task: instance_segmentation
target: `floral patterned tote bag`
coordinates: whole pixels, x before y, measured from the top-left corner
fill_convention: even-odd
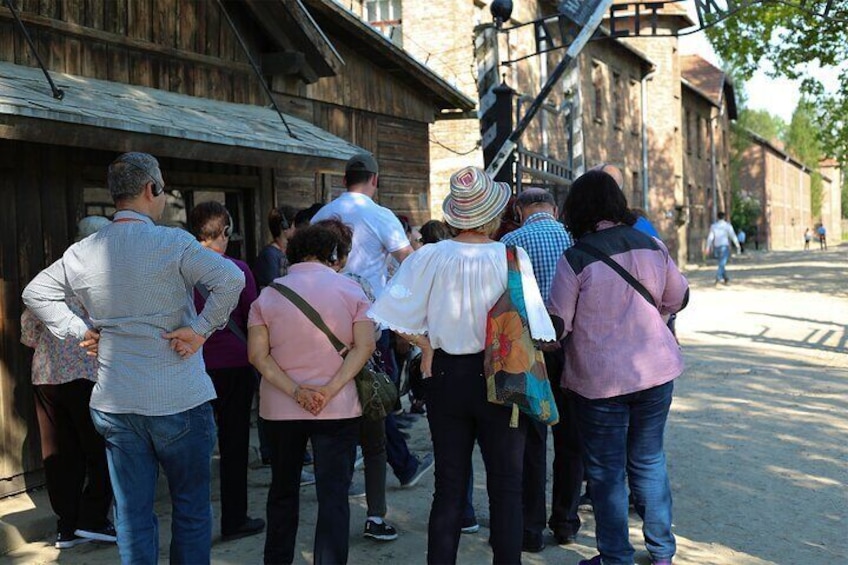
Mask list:
[[[531,336],[528,322],[521,276],[516,248],[510,245],[507,249],[508,275],[507,289],[488,313],[484,365],[484,373],[487,384],[487,400],[492,403],[512,407],[511,427],[517,427],[519,410],[538,421],[551,426],[560,421],[546,369],[543,353],[537,349]]]

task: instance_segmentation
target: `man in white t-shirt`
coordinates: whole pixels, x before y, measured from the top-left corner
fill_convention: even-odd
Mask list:
[[[331,218],[338,217],[353,229],[353,237],[352,248],[344,272],[351,272],[363,277],[371,284],[376,297],[380,296],[387,282],[387,259],[390,254],[400,263],[412,252],[412,248],[400,222],[392,211],[375,203],[373,199],[378,187],[378,166],[373,156],[367,153],[360,153],[353,156],[346,164],[344,181],[347,191],[321,209],[312,219],[312,223]]]
[[[722,282],[727,285],[729,281],[726,272],[726,265],[728,261],[730,253],[730,243],[734,245],[737,251],[741,253],[741,247],[733,226],[725,220],[725,216],[724,212],[718,212],[717,216],[718,220],[711,225],[707,241],[707,250],[713,252],[718,260],[718,265],[715,284]]]
[[[373,199],[378,187],[378,164],[370,153],[358,153],[349,159],[346,165],[344,181],[347,191],[318,211],[312,219],[312,223],[336,217],[353,229],[352,248],[343,272],[356,274],[369,282],[376,298],[382,294],[388,279],[388,261],[389,255],[401,263],[413,250],[401,223],[392,211],[375,203]],[[415,486],[423,474],[433,468],[434,461],[431,453],[420,459],[410,452],[392,414],[384,421],[371,422],[363,419],[361,437],[365,466],[366,495],[368,508],[364,536],[379,541],[391,541],[397,538],[397,530],[384,521],[386,510],[385,494],[386,462],[390,465],[403,488]],[[376,344],[386,370],[398,383],[398,371],[390,343],[390,331],[385,329]]]

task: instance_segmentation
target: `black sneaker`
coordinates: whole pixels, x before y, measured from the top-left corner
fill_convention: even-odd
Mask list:
[[[405,482],[401,483],[401,488],[410,488],[415,486],[420,480],[424,474],[431,470],[434,466],[434,457],[432,453],[428,453],[423,458],[419,460],[419,464],[417,470],[411,478]]]
[[[380,541],[392,541],[397,539],[398,535],[396,529],[383,521],[379,524],[371,520],[366,520],[364,535],[365,537]]]
[[[54,545],[56,549],[67,549],[82,544],[88,543],[94,540],[78,536],[74,533],[64,532],[58,532],[56,536],[56,540]]]
[[[231,532],[222,532],[222,541],[230,541],[250,536],[261,533],[265,528],[265,521],[260,518],[252,518],[248,517],[244,523],[237,529]]]
[[[464,520],[461,524],[461,534],[472,534],[476,533],[480,530],[480,526],[475,517],[474,519],[468,520]]]
[[[109,521],[104,528],[96,529],[76,529],[74,532],[75,535],[88,540],[109,543],[117,543],[117,538],[115,528]]]

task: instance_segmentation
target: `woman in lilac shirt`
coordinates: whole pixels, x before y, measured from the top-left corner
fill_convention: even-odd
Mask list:
[[[676,341],[661,317],[682,310],[688,299],[688,283],[678,270],[663,243],[633,228],[636,218],[628,209],[625,197],[612,177],[600,171],[590,171],[575,181],[564,204],[564,217],[569,230],[579,242],[559,259],[548,306],[555,321],[561,324],[566,360],[561,384],[574,395],[584,450],[584,461],[595,512],[598,556],[579,562],[584,565],[632,565],[635,552],[628,535],[628,479],[638,515],[642,518],[646,545],[654,565],[669,565],[677,547],[671,529],[671,495],[663,446],[663,434],[672,398],[673,380],[683,372],[683,361]],[[643,295],[601,257],[615,261],[643,286]]]

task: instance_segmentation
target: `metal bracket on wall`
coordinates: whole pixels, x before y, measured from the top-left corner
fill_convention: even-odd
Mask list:
[[[64,91],[58,88],[52,79],[43,62],[29,33],[13,5],[11,0],[4,0],[4,3],[11,13],[20,31],[44,74],[51,88],[53,97],[58,100],[62,100],[64,96]]]

